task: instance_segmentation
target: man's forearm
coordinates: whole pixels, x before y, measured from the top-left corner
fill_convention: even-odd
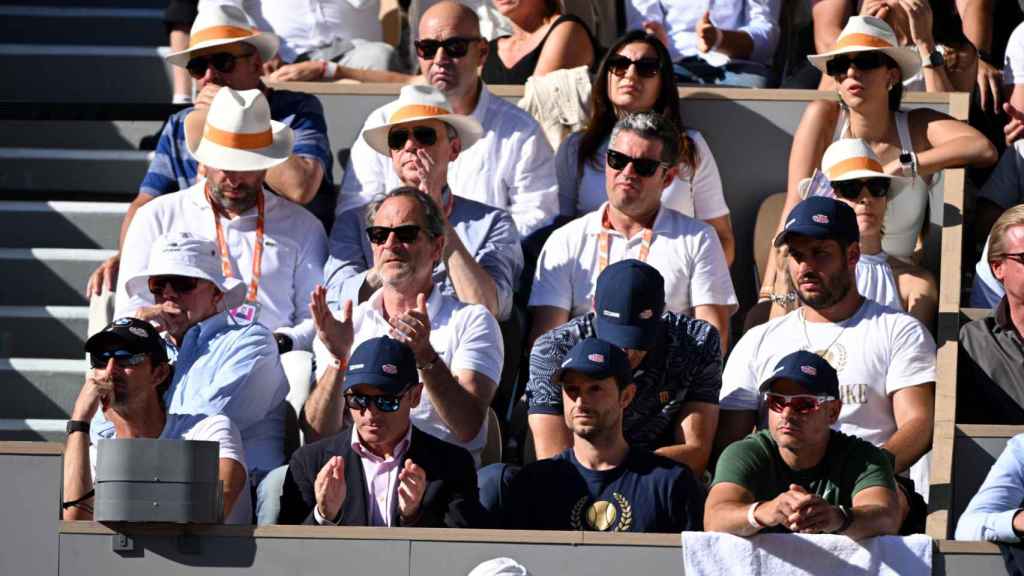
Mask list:
[[[968,39],[977,49],[991,51],[994,4],[991,0],[958,0],[956,4],[959,12],[962,16],[963,32]]]
[[[74,432],[66,440],[63,458],[63,500],[67,502],[77,500],[87,493],[92,487],[91,469],[89,457],[89,434],[82,432]],[[93,516],[91,510],[92,498],[81,504],[64,509],[62,515],[64,520],[91,520]]]
[[[854,506],[850,511],[853,515],[853,522],[843,534],[855,540],[859,540],[864,538],[885,535],[897,534],[900,526],[900,511],[898,506],[863,505],[865,506]]]
[[[266,183],[279,195],[299,204],[307,204],[315,197],[324,175],[324,169],[319,160],[296,155],[292,155],[283,163],[268,170],[266,174]]]
[[[705,518],[704,527],[705,531],[723,532],[739,536],[751,536],[761,531],[749,523],[747,516],[751,503],[733,502],[724,502],[707,511]]]
[[[340,386],[341,375],[336,367],[330,364],[319,379],[314,389],[305,403],[304,409],[306,421],[313,432],[320,438],[325,438],[338,433],[341,429],[342,418]]]
[[[423,383],[430,396],[439,415],[459,440],[461,442],[469,442],[478,434],[483,423],[490,398],[481,398],[471,393],[458,381],[441,358],[437,357],[430,367],[419,371]]]
[[[700,481],[705,471],[710,454],[710,447],[682,444],[674,444],[656,449],[654,453],[684,464],[691,470],[696,478]]]
[[[933,430],[932,421],[922,417],[904,422],[882,447],[894,455],[896,460],[893,472],[900,473],[905,471],[925,454],[931,448]]]
[[[459,300],[465,303],[481,304],[486,307],[493,316],[498,317],[500,313],[496,283],[467,250],[456,234],[448,233],[446,240],[446,250],[448,254],[445,260],[446,268]]]

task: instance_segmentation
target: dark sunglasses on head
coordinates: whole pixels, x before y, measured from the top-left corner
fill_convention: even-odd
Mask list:
[[[390,131],[388,135],[388,145],[391,150],[399,150],[403,148],[411,135],[414,140],[423,146],[430,146],[436,143],[437,139],[437,133],[435,129],[428,126],[416,126],[411,129],[407,128],[396,128]]]
[[[837,196],[847,200],[857,200],[860,196],[862,188],[866,188],[871,196],[875,198],[879,198],[886,197],[889,191],[890,185],[890,179],[879,177],[832,182],[830,184]]]
[[[398,241],[406,244],[414,242],[422,228],[414,224],[409,224],[396,227],[372,226],[366,228],[366,232],[371,243],[379,245],[385,244],[392,233],[394,233]]]
[[[430,60],[434,58],[439,48],[444,48],[446,54],[452,58],[460,58],[466,56],[471,43],[483,40],[479,37],[452,37],[441,41],[430,39],[419,40],[414,43],[418,56],[425,59]]]
[[[832,397],[824,395],[810,395],[804,394],[792,395],[788,395],[773,393],[767,393],[766,397],[768,409],[777,413],[781,413],[785,408],[789,407],[793,412],[803,415],[808,414],[819,409],[822,404],[836,399]]]
[[[124,350],[113,350],[90,354],[90,363],[93,368],[102,369],[106,367],[109,360],[113,358],[117,366],[123,368],[136,366],[144,362],[148,355],[145,353],[134,353]]]
[[[615,170],[624,170],[628,164],[632,163],[635,171],[640,177],[649,177],[655,174],[658,168],[666,163],[657,160],[646,158],[635,158],[614,150],[609,149],[607,153],[607,165]]]
[[[862,71],[872,70],[880,67],[885,64],[885,58],[882,52],[874,51],[840,55],[829,60],[826,64],[826,71],[829,76],[845,75],[851,65],[855,68]]]
[[[608,70],[616,76],[621,77],[625,75],[631,65],[635,66],[636,72],[639,76],[649,78],[657,76],[660,70],[660,60],[656,57],[644,57],[637,60],[633,60],[623,55],[614,55],[608,57]]]
[[[205,56],[201,56],[190,59],[187,64],[186,68],[191,76],[196,79],[202,78],[206,73],[207,69],[211,66],[218,72],[224,74],[230,73],[234,70],[237,60],[247,58],[253,55],[254,53],[239,55],[226,52],[220,52]]]
[[[199,278],[191,277],[167,275],[165,276],[151,276],[148,280],[148,285],[150,292],[154,295],[162,295],[166,286],[170,285],[175,292],[180,295],[186,294],[197,288]]]
[[[396,395],[369,395],[353,393],[349,393],[345,394],[345,400],[348,408],[362,411],[368,408],[372,402],[380,412],[390,413],[395,412],[400,408],[401,399],[405,395],[404,391]]]

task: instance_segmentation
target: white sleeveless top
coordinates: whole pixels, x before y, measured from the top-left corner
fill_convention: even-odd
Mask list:
[[[884,233],[882,241],[883,251],[902,259],[909,259],[913,253],[917,242],[918,235],[921,230],[928,212],[928,197],[932,179],[920,177],[915,174],[912,178],[893,178],[890,188],[886,212],[884,218]],[[908,113],[902,110],[894,113],[901,147],[903,153],[914,151],[908,123]],[[848,120],[843,110],[842,121],[834,139],[845,137],[848,131]]]
[[[856,280],[859,293],[865,297],[900,311],[905,311],[892,268],[887,261],[888,255],[884,251],[870,255],[862,253],[856,267]]]

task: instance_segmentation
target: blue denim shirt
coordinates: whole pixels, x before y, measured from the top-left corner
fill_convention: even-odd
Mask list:
[[[1004,450],[991,469],[978,492],[971,499],[966,509],[960,517],[954,535],[957,540],[975,540],[1017,543],[1020,539],[1013,529],[1013,517],[1021,510],[1024,499],[1024,434],[1018,434],[1009,440]]]

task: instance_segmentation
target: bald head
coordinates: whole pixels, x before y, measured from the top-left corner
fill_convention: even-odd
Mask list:
[[[479,84],[479,68],[486,58],[488,46],[485,40],[480,36],[479,19],[471,9],[457,2],[445,0],[429,8],[420,19],[417,46],[420,68],[428,82],[445,94],[457,112],[465,114],[472,113]],[[424,44],[430,45],[431,50],[421,50]]]
[[[461,34],[469,36],[480,36],[479,19],[473,10],[457,1],[445,0],[432,6],[422,14],[419,26],[419,38],[432,38],[431,33],[440,28],[454,28],[459,30]]]

